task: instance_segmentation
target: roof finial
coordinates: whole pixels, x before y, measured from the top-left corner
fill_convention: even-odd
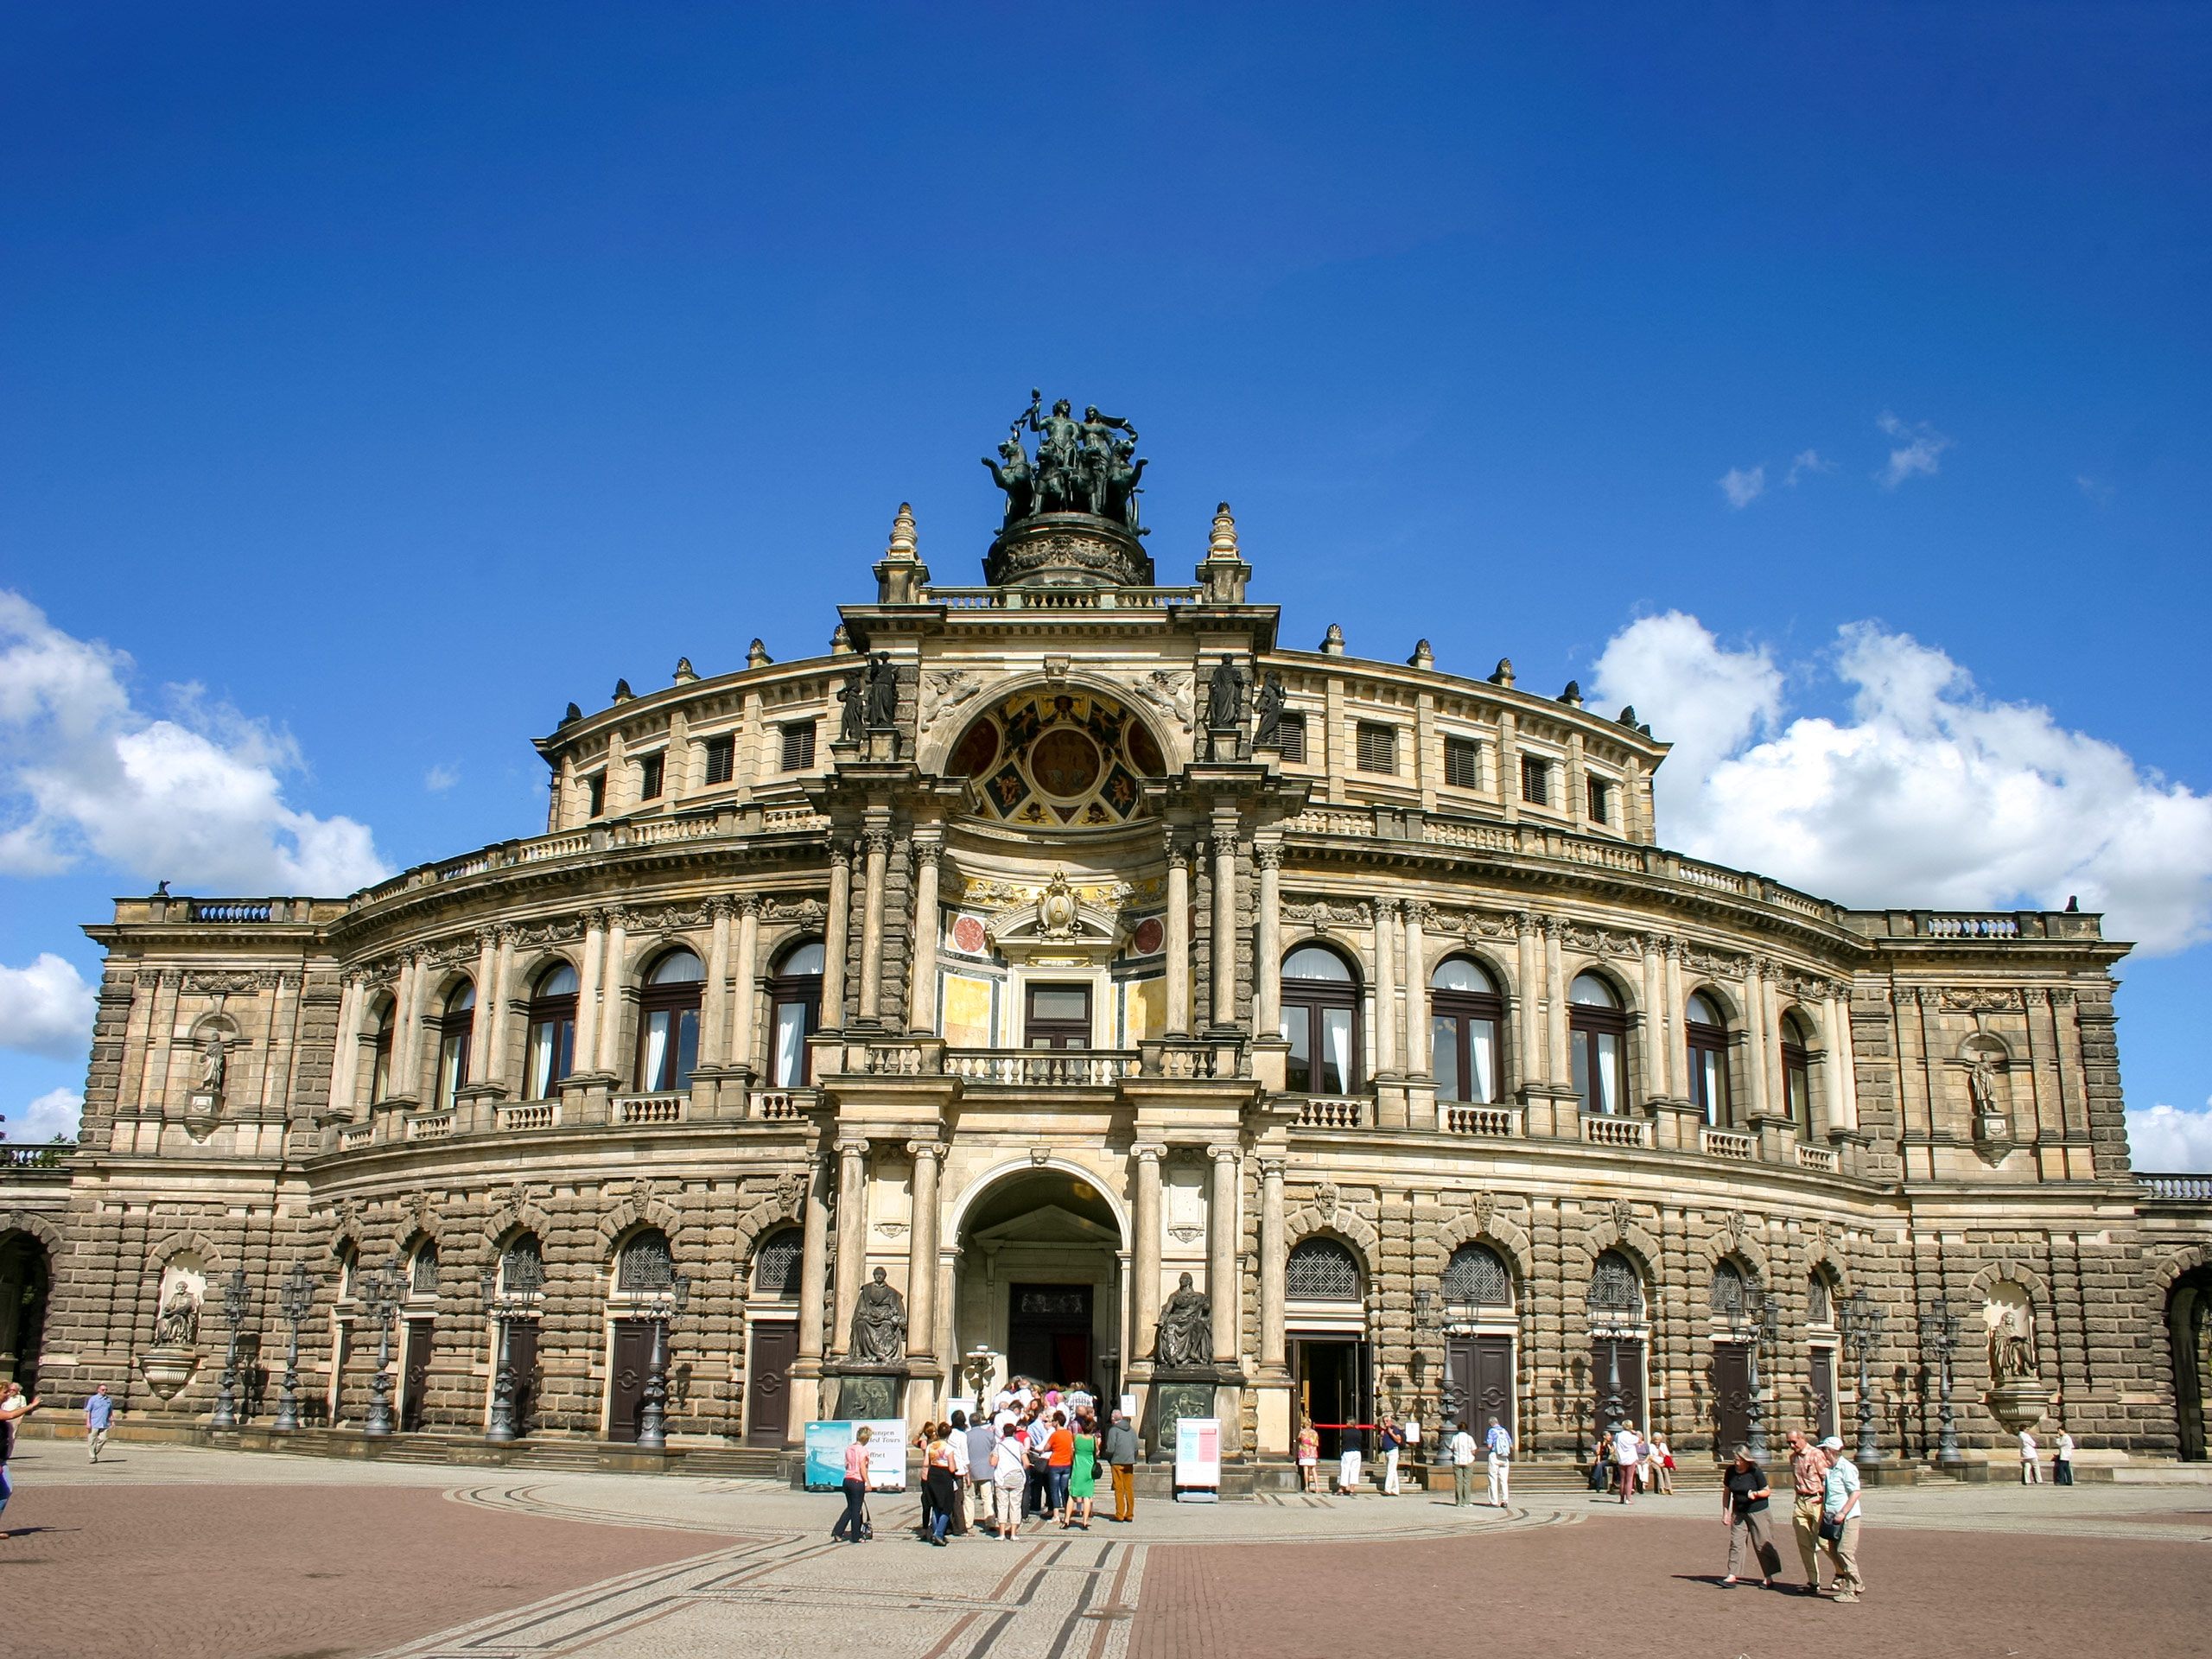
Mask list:
[[[1341,656],[1345,654],[1346,648],[1344,637],[1339,625],[1332,622],[1328,626],[1319,649],[1325,655]]]
[[[748,670],[760,668],[770,664],[774,661],[760,639],[756,638],[752,642],[747,652],[747,664]]]
[[[1515,682],[1514,666],[1510,658],[1501,658],[1489,681],[1504,689],[1512,689]]]
[[[841,620],[836,628],[830,639],[830,654],[834,657],[855,654],[846,625]]]
[[[1433,656],[1430,642],[1427,638],[1418,640],[1413,654],[1408,659],[1408,664],[1422,670],[1429,670],[1433,668]]]
[[[1579,709],[1583,707],[1583,700],[1578,680],[1570,680],[1557,700],[1568,706]]]
[[[613,702],[619,704],[634,699],[634,695],[626,678],[617,678],[613,695]]]
[[[885,556],[888,560],[910,563],[915,558],[917,546],[916,526],[910,503],[901,502],[895,517]]]
[[[1220,503],[1213,520],[1208,555],[1209,560],[1234,560],[1239,557],[1237,533],[1230,505],[1226,501]]]
[[[674,683],[679,684],[696,683],[700,677],[688,657],[679,657],[674,673]]]

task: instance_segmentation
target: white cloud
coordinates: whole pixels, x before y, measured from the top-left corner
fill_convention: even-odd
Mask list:
[[[433,766],[424,776],[424,788],[430,792],[442,792],[454,787],[460,780],[460,774],[457,768],[440,763]]]
[[[57,874],[91,858],[148,881],[166,879],[200,893],[346,893],[385,874],[367,827],[345,817],[317,817],[285,804],[279,774],[302,764],[289,736],[225,707],[206,705],[197,687],[171,688],[174,718],[156,718],[136,709],[124,683],[130,659],[99,641],[81,641],[56,628],[21,595],[0,589],[0,874]]]
[[[1835,473],[1839,468],[1839,462],[1822,459],[1815,449],[1808,448],[1794,456],[1783,482],[1787,486],[1796,487],[1802,476]]]
[[[2212,1110],[2184,1111],[2162,1103],[2145,1110],[2127,1112],[2126,1120],[2132,1161],[2136,1169],[2153,1173],[2212,1173]]]
[[[72,963],[54,953],[41,953],[28,969],[0,968],[0,1047],[58,1059],[80,1059],[86,1051],[92,1027],[95,1001],[94,988],[81,978]]]
[[[1764,465],[1747,470],[1732,468],[1717,481],[1732,509],[1741,510],[1764,492],[1765,480]]]
[[[5,1114],[5,1126],[0,1128],[0,1139],[21,1145],[50,1142],[59,1136],[73,1139],[79,1132],[83,1101],[80,1093],[67,1088],[57,1088],[31,1100],[25,1107]]]
[[[1925,422],[1906,423],[1885,410],[1875,423],[1882,431],[1899,442],[1900,447],[1891,449],[1886,466],[1876,475],[1885,488],[1893,489],[1910,477],[1921,474],[1933,476],[1939,471],[1940,456],[1954,442]]]
[[[1662,838],[1682,849],[1854,905],[1899,904],[1961,910],[2063,906],[2070,893],[2106,915],[2108,936],[2136,940],[2148,954],[2171,953],[2212,937],[2212,800],[2139,768],[2119,747],[2061,728],[2042,707],[1987,702],[1946,654],[1866,622],[1843,627],[1829,667],[1852,690],[1848,718],[1782,717],[1783,675],[1764,649],[1725,647],[1694,618],[1675,613],[1639,620],[1612,638],[1593,680],[1607,705],[1630,702],[1676,749],[1656,775]]]

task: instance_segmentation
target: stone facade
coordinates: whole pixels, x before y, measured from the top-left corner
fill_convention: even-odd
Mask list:
[[[2114,944],[2091,914],[1855,911],[1662,848],[1649,783],[1667,749],[1628,717],[1433,668],[1280,646],[1224,507],[1188,588],[1125,587],[1033,537],[1007,586],[933,586],[903,510],[869,604],[847,606],[831,656],[698,678],[568,720],[538,744],[554,783],[547,833],[417,868],[346,899],[125,899],[92,934],[107,950],[79,1152],[0,1171],[0,1270],[27,1287],[11,1363],[63,1401],[105,1382],[131,1408],[205,1419],[223,1369],[222,1285],[245,1274],[245,1410],[265,1417],[286,1344],[274,1287],[298,1262],[318,1286],[297,1341],[308,1420],[360,1423],[379,1346],[364,1276],[397,1257],[405,1285],[388,1332],[391,1384],[408,1426],[480,1433],[500,1352],[483,1279],[535,1341],[524,1431],[537,1437],[628,1435],[661,1289],[626,1280],[625,1250],[657,1234],[689,1293],[667,1336],[668,1430],[679,1444],[796,1445],[804,1420],[836,1408],[855,1301],[878,1266],[905,1300],[904,1412],[916,1420],[1012,1365],[1139,1395],[1147,1430],[1210,1398],[1237,1462],[1280,1461],[1299,1416],[1475,1407],[1488,1363],[1529,1449],[1563,1456],[1635,1401],[1681,1452],[1707,1449],[1755,1392],[1767,1427],[1859,1417],[1847,1308],[1880,1311],[1864,1366],[1879,1443],[1890,1455],[1933,1455],[1940,1389],[1922,1319],[1941,1302],[1961,1318],[1951,1402],[1968,1452],[1997,1446],[1990,1324],[2082,1446],[2152,1457],[2202,1448],[2202,1321],[2173,1300],[2212,1274],[2212,1189],[2130,1171],[2112,1009]],[[1153,1325],[1184,1273],[1212,1300],[1212,1366],[1154,1378]],[[1282,722],[1209,718],[1224,661],[1250,686],[1280,676]],[[1455,1253],[1503,1265],[1507,1300],[1454,1295]],[[156,1321],[177,1296],[202,1303],[195,1341],[165,1344]],[[163,1400],[148,1355],[181,1348],[188,1380]],[[1591,1297],[1604,1257],[1633,1275],[1618,1306]],[[1472,1034],[1444,1067],[1436,1021],[1458,1009]],[[1336,979],[1284,978],[1290,956],[1319,949]],[[880,677],[888,719],[842,718]]]

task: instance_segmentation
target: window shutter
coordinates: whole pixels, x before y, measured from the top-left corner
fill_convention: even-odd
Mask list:
[[[1548,805],[1548,763],[1543,760],[1524,756],[1522,760],[1522,794],[1524,801],[1537,805]]]
[[[709,786],[728,783],[734,776],[734,734],[726,734],[708,740],[705,744],[706,784]]]
[[[1610,821],[1611,785],[1607,781],[1592,777],[1586,779],[1587,816],[1593,823],[1605,823]]]
[[[589,804],[589,816],[594,817],[603,816],[606,807],[606,781],[604,773],[597,773],[587,779]]]
[[[641,763],[640,799],[648,800],[658,798],[663,792],[664,760],[664,754],[656,753],[645,758]]]
[[[1472,790],[1480,788],[1480,750],[1477,742],[1471,739],[1448,737],[1445,740],[1445,780],[1447,786]]]
[[[1389,726],[1361,722],[1357,731],[1357,766],[1361,771],[1388,774],[1395,774],[1395,729]]]
[[[814,766],[815,723],[810,721],[785,726],[782,729],[782,770],[788,772],[805,770]]]
[[[1284,714],[1281,718],[1279,738],[1279,748],[1281,760],[1286,762],[1305,763],[1307,760],[1306,717],[1302,715]]]

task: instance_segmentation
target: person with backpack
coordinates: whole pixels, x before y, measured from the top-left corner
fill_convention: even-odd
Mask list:
[[[1724,1587],[1735,1587],[1749,1566],[1757,1567],[1763,1587],[1771,1587],[1772,1575],[1779,1570],[1780,1558],[1770,1535],[1768,1512],[1770,1489],[1765,1471],[1757,1464],[1748,1446],[1740,1445],[1734,1448],[1731,1467],[1723,1485],[1723,1520],[1729,1528],[1730,1540],[1727,1575],[1721,1582]]]
[[[1490,1504],[1501,1509],[1507,1508],[1510,1502],[1510,1465],[1514,1443],[1512,1435],[1496,1416],[1491,1416],[1485,1436]]]

